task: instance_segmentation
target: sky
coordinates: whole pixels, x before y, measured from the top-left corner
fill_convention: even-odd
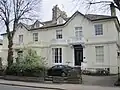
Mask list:
[[[59,8],[67,13],[68,17],[70,17],[74,12],[78,10],[80,12],[84,14],[92,13],[93,14],[99,14],[106,15],[110,15],[109,5],[104,4],[100,5],[101,4],[93,5],[92,4],[91,8],[90,10],[87,6],[89,5],[87,3],[89,2],[84,2],[88,0],[41,0],[43,1],[39,4],[41,5],[36,8],[36,9],[39,14],[39,21],[47,21],[52,19],[52,10],[53,6],[58,5]],[[0,25],[0,33],[2,33],[6,31],[3,29],[4,25]],[[96,1],[103,1],[101,0],[93,0]],[[118,17],[120,17],[120,14],[117,14]],[[113,1],[111,0],[107,0],[108,1]],[[104,0],[102,0],[104,1],[106,1]]]
[[[89,3],[84,1],[86,0],[43,0],[41,4],[42,4],[41,6],[41,10],[40,17],[42,21],[44,21],[52,19],[52,10],[53,6],[58,5],[59,8],[64,11],[67,12],[67,15],[70,16],[76,11],[78,10],[79,11],[84,14],[90,13],[97,14],[110,15],[109,5],[104,5],[103,3],[103,8],[100,4],[98,5],[94,5],[90,8],[92,9],[89,9],[87,8],[88,4],[86,3]],[[103,1],[101,0],[93,0],[96,1]],[[105,0],[107,1],[111,1],[113,0]],[[106,1],[104,0],[102,0],[104,1]]]

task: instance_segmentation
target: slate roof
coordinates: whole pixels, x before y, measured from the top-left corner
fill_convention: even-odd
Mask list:
[[[31,25],[29,25],[22,23],[26,28],[27,29],[31,31],[31,30],[42,29],[53,27],[62,26],[66,24],[70,19],[71,21],[71,18],[78,14],[80,14],[86,18],[92,21],[101,20],[109,19],[116,18],[118,17],[114,16],[110,16],[104,15],[90,14],[87,14],[85,15],[81,13],[78,11],[76,11],[71,17],[63,19],[67,21],[66,22],[62,24],[58,24],[57,26],[56,22],[51,21],[53,20],[42,22],[40,22],[44,25],[41,27],[35,28],[31,28],[33,24]],[[4,34],[0,34],[2,35],[6,34],[5,32]],[[118,22],[119,22],[119,21],[118,20]]]
[[[102,15],[92,14],[86,14],[85,16],[91,20],[97,20],[101,19],[112,18],[113,16]]]

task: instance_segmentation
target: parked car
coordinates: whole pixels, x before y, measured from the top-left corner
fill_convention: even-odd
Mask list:
[[[88,70],[82,70],[82,74],[85,75],[90,75],[92,73]]]
[[[109,75],[109,73],[110,75],[109,70],[103,69],[96,69],[92,68],[94,69],[90,68],[89,69],[83,70],[82,69],[82,74],[89,75],[98,75],[96,76],[105,75]]]
[[[67,65],[56,65],[54,66],[49,69],[48,68],[47,75],[50,76],[60,76],[64,77],[68,75],[68,74],[73,68]]]
[[[120,86],[120,78],[113,84],[116,86]]]
[[[98,69],[96,73],[99,75],[109,75],[109,71],[107,70],[102,69]]]

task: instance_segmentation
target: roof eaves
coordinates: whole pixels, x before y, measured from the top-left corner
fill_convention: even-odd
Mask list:
[[[115,17],[109,17],[97,19],[91,20],[92,21],[104,20],[108,19],[112,19],[116,18],[117,20],[117,17],[113,16]]]
[[[39,29],[43,29],[55,27],[62,26],[66,25],[64,24],[66,23],[57,25],[50,26],[42,27],[30,29],[29,31],[31,31]]]
[[[7,34],[7,32],[5,33],[0,34],[2,36]],[[14,31],[9,32],[12,33]]]

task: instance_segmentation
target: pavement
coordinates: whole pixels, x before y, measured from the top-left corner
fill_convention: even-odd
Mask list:
[[[4,85],[0,85],[0,90],[55,90],[53,89],[49,89],[37,88],[26,87],[16,86]]]
[[[92,85],[103,86],[114,87],[114,83],[115,83],[118,77],[117,75],[107,76],[94,76],[82,75],[83,80],[83,84],[86,85]]]
[[[6,85],[15,86],[26,87],[35,88],[39,88],[44,90],[45,89],[60,90],[120,90],[120,87],[110,87],[96,86],[88,85],[74,84],[61,84],[49,83],[45,84],[47,83],[38,83],[28,82],[16,81],[12,81],[0,79],[0,85]]]

